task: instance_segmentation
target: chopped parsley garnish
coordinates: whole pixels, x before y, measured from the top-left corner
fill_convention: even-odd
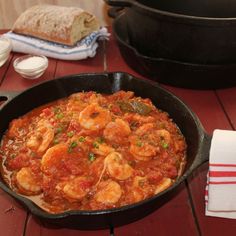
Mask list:
[[[68,137],[72,137],[74,134],[74,132],[72,131],[68,132],[67,135]]]
[[[55,145],[59,143],[59,140],[58,139],[54,139],[53,142],[54,146]]]
[[[143,146],[143,142],[139,140],[136,142],[136,146],[141,147]]]
[[[132,121],[130,125],[131,130],[135,130],[138,126],[140,124],[136,121]]]
[[[95,156],[94,153],[89,153],[88,156],[89,161],[93,162],[95,160]]]
[[[13,152],[11,155],[10,153],[10,158],[15,158],[16,156],[15,152],[14,154]],[[0,153],[3,155],[3,152]]]
[[[55,107],[54,110],[54,114],[57,114],[61,112],[61,109],[59,107]]]
[[[101,144],[105,141],[104,138],[105,137],[99,137],[95,140],[100,144]]]
[[[57,114],[56,115],[57,120],[58,119],[62,119],[64,117],[63,113],[59,113]]]
[[[169,147],[168,143],[163,142],[162,145],[163,148],[166,149]]]
[[[63,129],[62,127],[58,127],[56,130],[56,134],[61,133]]]
[[[68,151],[69,153],[73,151],[72,150],[79,144],[75,141],[74,141],[71,143],[70,144],[68,148]]]
[[[81,136],[80,136],[78,140],[80,141],[78,142],[84,142],[85,141],[85,137]]]
[[[144,187],[145,182],[146,181],[142,179],[138,181],[138,185],[142,188]]]
[[[94,142],[93,145],[93,147],[98,149],[99,148],[99,144],[96,142]]]

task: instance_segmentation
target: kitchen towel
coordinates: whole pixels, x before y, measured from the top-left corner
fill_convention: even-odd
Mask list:
[[[23,53],[25,54],[42,55],[53,58],[65,60],[78,60],[85,59],[89,57],[93,57],[96,55],[96,51],[98,46],[97,39],[108,39],[110,34],[108,32],[106,27],[102,27],[100,30],[93,32],[80,41],[75,46],[71,47],[59,44],[32,37],[22,35],[11,32],[11,31],[3,35],[10,38],[12,42],[12,50],[15,52]]]
[[[216,130],[213,133],[210,151],[209,162],[209,169],[206,188],[205,200],[206,204],[205,213],[207,216],[211,216],[227,218],[236,219],[236,131]]]

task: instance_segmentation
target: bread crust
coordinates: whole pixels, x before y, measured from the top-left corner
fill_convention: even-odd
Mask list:
[[[87,12],[80,8],[74,7],[67,7],[51,5],[45,5],[37,5],[32,7],[28,9],[20,15],[13,26],[12,31],[16,33],[31,36],[50,41],[71,46],[75,45],[78,41],[92,32],[99,29],[99,24],[95,16]]]

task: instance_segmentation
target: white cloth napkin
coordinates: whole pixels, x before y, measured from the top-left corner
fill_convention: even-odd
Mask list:
[[[208,179],[207,182],[205,198],[206,202],[205,214],[208,216],[211,216],[227,218],[236,219],[236,131],[215,130],[213,134],[210,151]]]
[[[65,60],[78,60],[85,59],[89,57],[94,57],[96,53],[96,50],[98,46],[97,39],[108,39],[109,35],[110,35],[105,27],[102,27],[100,30],[93,32],[89,35],[77,43],[77,46],[71,47],[55,43],[39,39],[32,37],[16,34],[10,31],[3,35],[11,39],[13,48],[11,49],[15,52],[18,52],[27,54],[42,55],[53,58]]]

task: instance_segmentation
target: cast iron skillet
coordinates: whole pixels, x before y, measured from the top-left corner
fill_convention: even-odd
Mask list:
[[[106,228],[126,224],[143,217],[156,209],[162,204],[170,199],[180,185],[193,171],[196,168],[204,162],[208,160],[208,156],[211,138],[205,133],[199,120],[189,108],[178,98],[157,84],[153,82],[136,78],[128,74],[120,72],[112,73],[88,74],[81,74],[68,76],[46,82],[31,88],[15,96],[5,95],[10,99],[2,107],[0,111],[0,139],[7,128],[11,120],[22,115],[36,107],[49,102],[69,95],[76,92],[83,91],[96,91],[102,93],[112,93],[119,90],[130,90],[134,91],[136,96],[146,97],[151,99],[156,106],[161,109],[168,112],[173,119],[177,124],[185,137],[188,146],[187,153],[187,163],[186,168],[183,174],[176,182],[173,186],[161,193],[151,198],[138,203],[115,209],[95,211],[71,211],[54,215],[46,212],[42,210],[29,200],[15,193],[9,189],[1,177],[0,182],[0,187],[6,192],[19,201],[34,215],[41,219],[44,223],[56,225],[60,227],[64,227],[84,229],[95,229]]]
[[[213,89],[231,87],[236,85],[235,72],[236,74],[236,64],[201,64],[189,63],[158,57],[149,57],[142,54],[133,46],[130,40],[127,25],[127,19],[128,17],[125,12],[118,12],[123,8],[109,8],[108,15],[116,19],[113,22],[113,32],[119,46],[121,54],[128,65],[139,73],[155,81],[179,87],[198,89]]]
[[[110,5],[114,6],[125,7],[125,12],[127,16],[128,33],[132,44],[137,49],[144,55],[151,57],[160,57],[174,60],[200,64],[231,64],[236,63],[236,0],[143,0],[104,0]]]

